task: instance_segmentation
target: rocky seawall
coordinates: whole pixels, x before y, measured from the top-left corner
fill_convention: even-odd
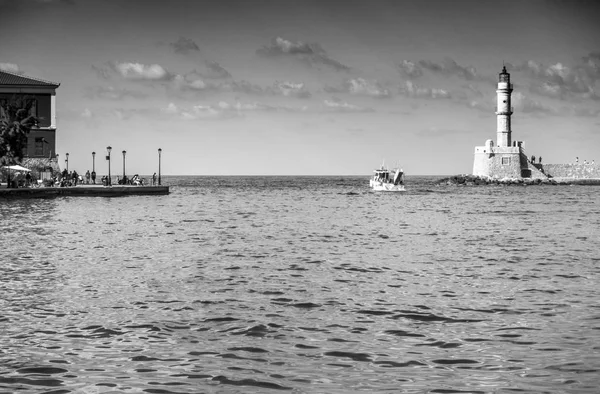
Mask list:
[[[445,185],[470,186],[489,185],[514,185],[518,186],[541,185],[600,185],[600,178],[582,178],[558,177],[545,179],[521,178],[504,178],[500,179],[464,174],[441,179],[435,183],[440,186]]]

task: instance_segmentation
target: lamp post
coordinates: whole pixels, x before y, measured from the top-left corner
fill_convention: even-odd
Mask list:
[[[65,158],[66,165],[66,169],[68,173],[68,165],[69,153],[64,154],[66,155],[66,160]]]
[[[96,152],[92,152],[93,162],[93,168],[92,172],[95,172],[95,158]]]
[[[161,156],[162,150],[160,147],[158,150],[159,161],[158,178],[158,184],[160,187],[161,183]]]
[[[111,173],[110,160],[110,156],[112,148],[112,147],[109,146],[106,148],[108,153],[107,157],[108,163],[108,178],[107,185],[110,186],[111,186],[112,182],[111,181]]]
[[[123,184],[125,184],[126,175],[125,166],[126,151],[124,150],[122,151],[123,157]]]

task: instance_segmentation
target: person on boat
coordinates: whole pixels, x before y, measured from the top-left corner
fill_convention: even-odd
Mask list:
[[[402,169],[399,169],[396,173],[394,180],[394,185],[402,185],[403,183],[403,176],[404,174]]]

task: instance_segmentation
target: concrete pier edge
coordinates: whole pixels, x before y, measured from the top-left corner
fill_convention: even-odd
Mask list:
[[[35,187],[13,188],[7,188],[5,184],[0,187],[0,198],[49,198],[63,196],[102,197],[138,196],[143,195],[169,195],[169,186],[143,186],[121,185],[113,186],[91,185],[83,185],[67,187]]]

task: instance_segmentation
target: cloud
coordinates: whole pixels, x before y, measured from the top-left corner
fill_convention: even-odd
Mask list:
[[[229,91],[238,93],[242,93],[254,95],[260,95],[264,94],[264,89],[258,85],[249,82],[244,80],[239,81],[234,81],[217,85],[217,89],[224,91]]]
[[[526,96],[522,92],[517,92],[512,95],[512,102],[514,105],[516,111],[521,111],[524,113],[539,115],[558,115],[558,111],[552,107],[546,105],[538,101]]]
[[[472,80],[476,79],[477,75],[476,69],[471,66],[463,67],[456,63],[453,59],[449,58],[445,58],[444,61],[438,63],[431,61],[427,60],[423,60],[419,61],[419,65],[424,68],[430,71],[444,75],[449,76],[457,76],[464,79],[468,80]]]
[[[176,114],[180,111],[174,103],[169,103],[166,108],[161,109],[164,113],[171,114]]]
[[[228,119],[242,117],[245,112],[256,112],[260,111],[273,112],[297,112],[306,111],[307,107],[296,108],[283,106],[274,106],[256,102],[252,103],[245,103],[237,102],[232,104],[225,101],[221,101],[214,105],[195,105],[190,108],[181,109],[173,103],[169,103],[166,107],[161,109],[161,113],[184,120],[193,120]]]
[[[324,49],[318,43],[304,43],[300,41],[293,42],[279,37],[274,37],[269,46],[264,46],[256,51],[257,55],[264,57],[292,57],[310,66],[319,65],[323,65],[328,66],[338,71],[350,71],[349,67],[329,57]]]
[[[16,74],[23,74],[18,65],[13,63],[0,63],[0,71],[4,71]]]
[[[92,111],[87,108],[85,108],[85,110],[79,115],[84,118],[88,118],[88,119],[93,117],[94,116],[92,112]]]
[[[490,114],[491,117],[495,110],[494,104],[491,102],[493,101],[487,102],[483,102],[479,100],[470,100],[466,103],[469,108],[478,110],[487,114]]]
[[[483,97],[483,93],[480,91],[478,87],[472,84],[468,84],[466,87],[467,91],[471,93],[478,97]]]
[[[440,128],[433,126],[428,128],[419,130],[414,134],[426,137],[437,138],[442,137],[455,136],[459,134],[464,134],[469,132],[469,130],[463,129],[458,129],[460,130],[454,129]]]
[[[97,86],[95,87],[90,87],[86,88],[84,94],[87,98],[96,99],[119,100],[130,98],[139,99],[147,97],[145,93],[129,90],[124,88],[116,88],[112,86]]]
[[[205,80],[200,73],[194,71],[183,76],[179,75],[175,77],[173,83],[176,88],[183,91],[204,91],[229,92],[260,96],[284,96],[304,99],[312,96],[303,83],[297,83],[286,81],[276,81],[273,86],[264,88],[258,85],[244,80],[223,82],[219,83]]]
[[[582,57],[582,63],[581,68],[591,79],[596,81],[600,79],[600,52],[592,52],[586,56]]]
[[[202,75],[195,70],[185,75],[176,74],[173,78],[171,82],[173,83],[170,86],[178,90],[187,91],[185,90],[195,91],[209,90],[210,84],[206,83],[203,78]]]
[[[305,89],[305,85],[303,83],[283,82],[275,82],[273,87],[274,93],[289,97],[304,98],[311,98],[311,93]]]
[[[111,77],[111,72],[110,70],[106,68],[93,65],[91,67],[92,69],[100,79],[110,79]]]
[[[305,111],[309,108],[305,106],[301,107],[290,107],[278,105],[278,106],[269,105],[257,102],[244,104],[239,102],[239,101],[234,104],[230,104],[222,101],[219,103],[219,107],[223,110],[233,110],[238,112],[243,111],[256,111],[279,112],[300,112]]]
[[[122,108],[118,109],[114,109],[109,113],[120,120],[127,120],[132,118],[136,116],[139,116],[146,119],[152,117],[156,117],[157,113],[155,109],[149,108],[133,108],[127,109]]]
[[[399,89],[399,93],[407,97],[426,99],[449,99],[452,97],[449,91],[443,89],[433,88],[429,88],[420,86],[411,81],[406,81],[404,85],[400,85]]]
[[[389,98],[393,94],[386,88],[382,87],[378,81],[374,80],[366,80],[362,78],[357,78],[353,79],[348,79],[343,82],[341,86],[337,87],[325,87],[324,91],[331,93],[349,93],[355,95],[362,95],[377,98]]]
[[[162,66],[158,64],[146,64],[130,62],[116,62],[108,62],[103,66],[98,66],[92,65],[92,70],[96,73],[99,78],[107,80],[111,79],[115,77],[127,80],[136,81],[142,81],[159,82],[172,81],[177,75],[171,73]]]
[[[600,100],[600,53],[593,52],[588,55],[583,57],[581,63],[571,67],[559,62],[547,66],[537,62],[530,60],[519,65],[511,67],[514,71],[523,72],[532,79],[529,90],[533,93],[552,98],[561,100],[580,99],[585,99]]]
[[[175,53],[180,54],[186,55],[192,52],[200,52],[200,49],[196,43],[192,40],[188,38],[181,37],[174,43],[169,44],[173,49]]]
[[[231,78],[231,74],[218,63],[213,61],[207,61],[206,63],[207,71],[201,74],[206,78],[213,79],[224,79]]]
[[[109,64],[113,70],[123,78],[131,80],[138,80],[161,81],[172,80],[174,76],[161,66],[157,64],[153,64],[147,65],[139,63],[123,62],[125,63],[114,62]]]
[[[600,109],[596,108],[595,109],[584,107],[580,107],[574,106],[572,107],[567,109],[573,116],[582,117],[596,117],[600,115]]]
[[[417,78],[423,75],[423,72],[421,67],[413,62],[405,60],[398,64],[397,66],[399,70],[400,73],[406,77],[411,78]]]
[[[334,97],[330,100],[324,100],[324,105],[327,112],[355,113],[374,112],[374,109],[366,107],[362,107],[347,103],[336,97]]]

